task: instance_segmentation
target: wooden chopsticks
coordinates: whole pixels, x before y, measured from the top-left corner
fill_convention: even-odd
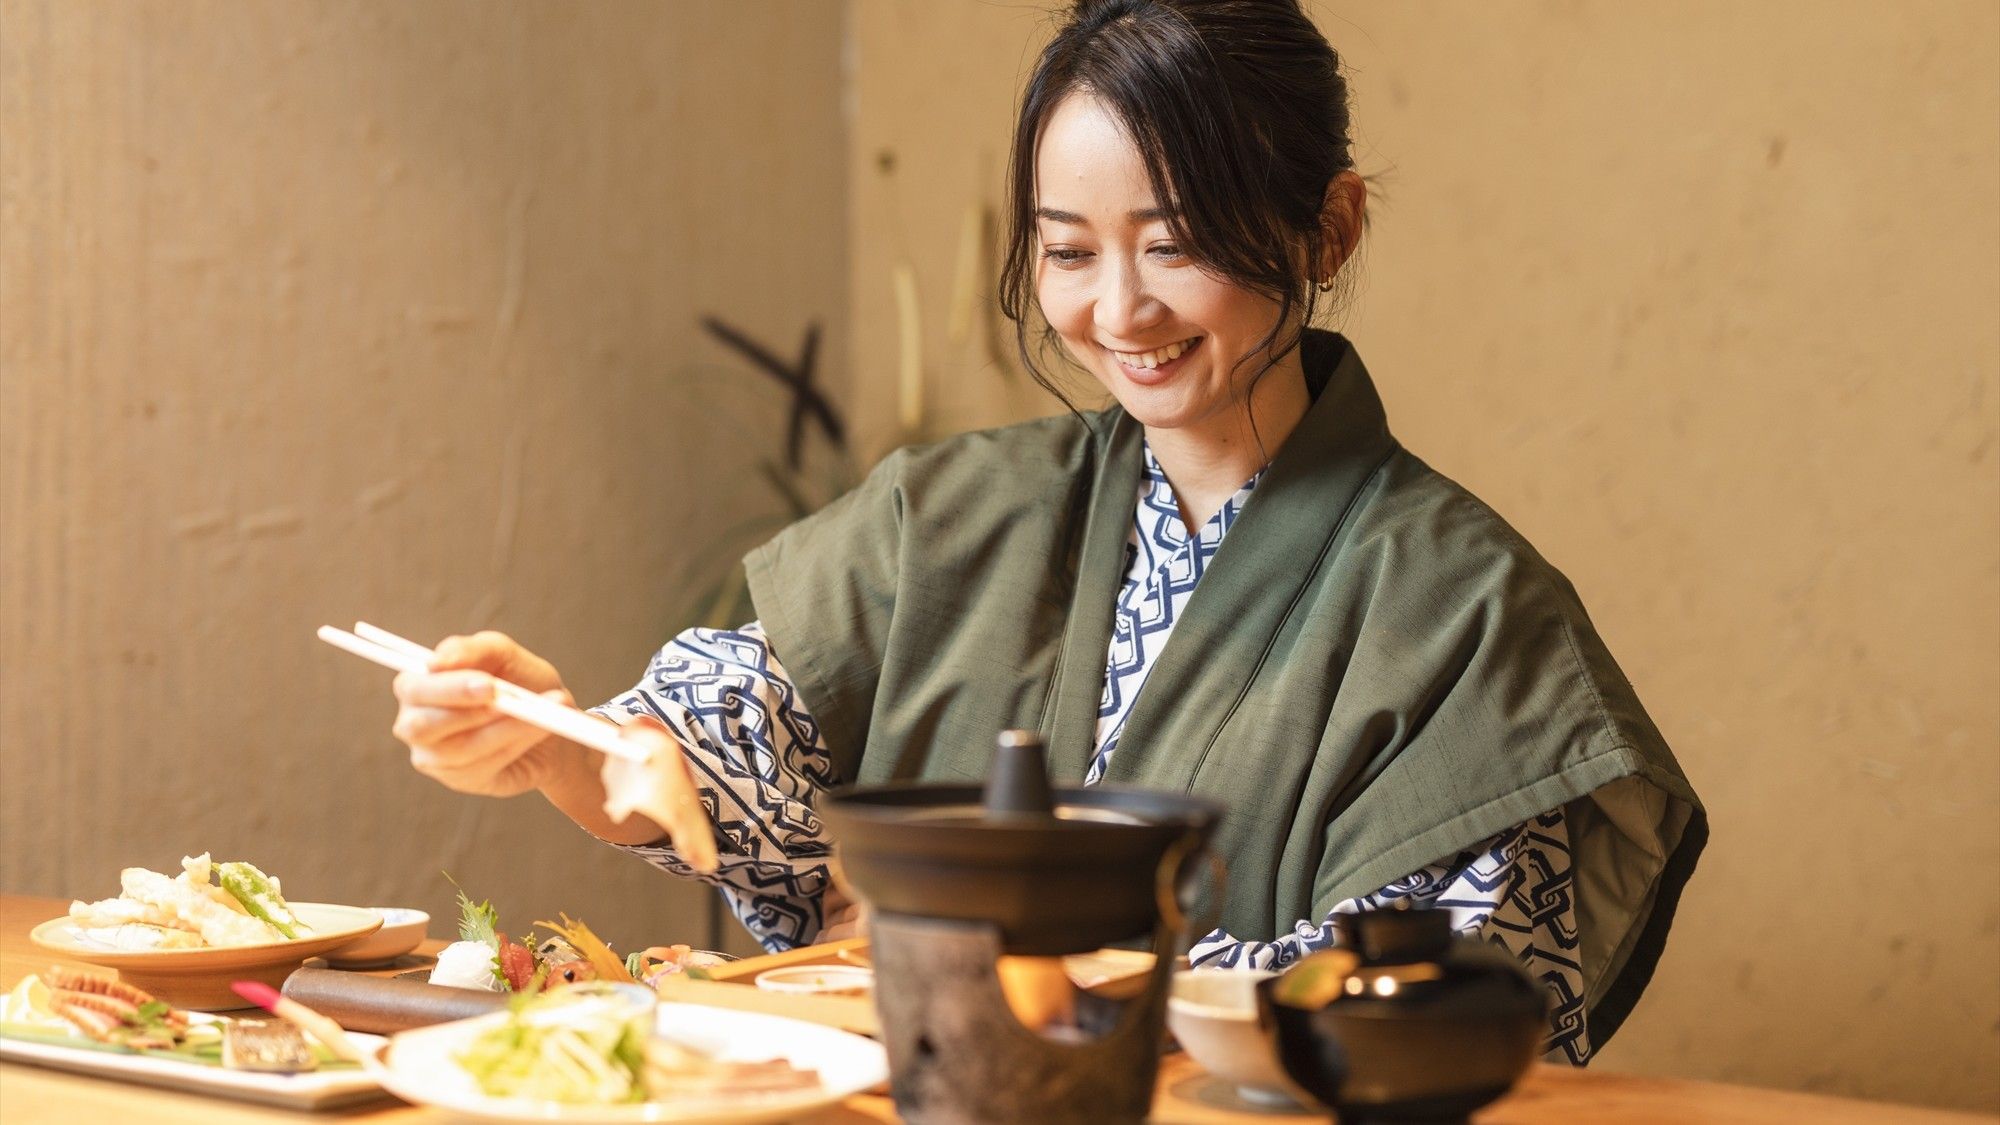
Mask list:
[[[617,726],[598,720],[584,712],[546,698],[510,682],[494,678],[494,709],[538,728],[615,757],[635,762],[645,762],[650,752],[623,739]],[[428,648],[365,622],[356,622],[353,632],[323,625],[317,631],[318,638],[352,654],[397,671],[427,672],[434,653]]]

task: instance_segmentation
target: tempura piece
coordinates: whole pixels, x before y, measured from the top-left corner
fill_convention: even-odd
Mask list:
[[[246,863],[215,864],[207,852],[181,858],[182,873],[174,878],[145,868],[128,868],[120,873],[123,896],[94,902],[72,901],[68,914],[82,940],[102,948],[135,951],[265,944],[308,936],[313,932],[285,904],[277,881]],[[209,881],[219,874],[225,886],[217,887]]]
[[[99,927],[80,927],[77,934],[83,942],[111,950],[126,952],[137,952],[179,949],[204,948],[204,941],[198,933],[184,929],[139,923],[128,923],[120,925]]]
[[[72,901],[67,915],[81,927],[90,928],[115,927],[130,924],[172,927],[177,923],[177,916],[165,908],[124,898],[112,898],[90,903],[77,900]]]
[[[211,861],[211,853],[205,852],[198,856],[184,856],[181,862],[183,870],[181,879],[190,887],[228,909],[238,914],[253,914],[244,903],[223,887],[215,885],[212,876],[217,867]]]
[[[228,906],[206,892],[225,893],[205,883],[196,883],[185,873],[175,880],[144,868],[126,868],[120,873],[124,897],[164,909],[173,914],[182,928],[192,928],[209,946],[238,946],[278,942],[285,939],[276,929],[250,916],[231,898]],[[200,866],[207,867],[205,855]]]
[[[215,866],[223,890],[253,916],[273,926],[287,939],[297,939],[310,936],[313,930],[297,917],[283,898],[279,881],[246,862],[228,862]]]

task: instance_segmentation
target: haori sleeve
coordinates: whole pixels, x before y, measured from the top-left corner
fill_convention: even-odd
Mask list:
[[[813,807],[819,793],[834,782],[831,761],[819,729],[757,621],[736,630],[691,629],[678,635],[654,655],[641,682],[591,711],[617,723],[645,714],[662,722],[683,745],[704,805],[714,825],[719,865],[714,873],[700,876],[665,842],[620,847],[671,873],[715,884],[746,929],[770,952],[811,942],[822,926],[822,896],[828,884],[831,847]]]
[[[1593,1049],[1586,1022],[1568,837],[1563,810],[1559,807],[1446,860],[1434,863],[1369,895],[1338,902],[1322,921],[1303,920],[1271,942],[1239,941],[1219,928],[1195,943],[1188,956],[1195,968],[1283,969],[1307,953],[1335,945],[1334,915],[1384,908],[1399,900],[1450,911],[1455,930],[1482,937],[1515,955],[1548,996],[1550,1026],[1544,1045],[1546,1060],[1581,1065],[1589,1061]]]

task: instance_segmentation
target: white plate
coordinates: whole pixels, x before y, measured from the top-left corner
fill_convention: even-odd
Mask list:
[[[833,1104],[887,1081],[888,1067],[884,1047],[864,1037],[789,1018],[678,1003],[663,1003],[656,1007],[659,1033],[725,1059],[748,1061],[784,1058],[796,1066],[816,1070],[822,1080],[820,1090],[699,1103],[656,1102],[602,1106],[584,1106],[486,1096],[454,1059],[476,1035],[508,1018],[505,1012],[398,1033],[390,1042],[379,1077],[384,1087],[406,1100],[485,1120],[559,1122],[568,1125],[622,1125],[671,1122],[677,1125],[740,1125],[784,1121]]]
[[[286,1074],[254,1073],[152,1056],[117,1053],[79,1046],[73,1047],[0,1035],[0,1059],[147,1085],[183,1090],[295,1109],[318,1110],[334,1108],[385,1097],[376,1078],[364,1070],[352,1069]],[[350,1032],[350,1037],[365,1050],[373,1050],[387,1041],[378,1036]],[[211,1022],[217,1018],[203,1013],[190,1013],[190,1022]]]

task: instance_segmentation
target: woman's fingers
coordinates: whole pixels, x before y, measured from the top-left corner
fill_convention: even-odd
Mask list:
[[[619,823],[635,812],[645,815],[666,831],[679,855],[699,872],[713,872],[718,862],[713,829],[681,747],[665,727],[649,717],[641,716],[621,727],[621,738],[647,751],[645,760],[636,762],[607,755],[602,768],[606,814]]]
[[[538,693],[561,687],[560,675],[547,661],[526,649],[508,635],[494,631],[482,631],[468,636],[449,636],[435,645],[429,667],[434,672],[462,669],[478,669]]]
[[[398,711],[392,726],[392,734],[401,741],[412,746],[422,745],[435,746],[457,735],[495,723],[504,717],[489,708],[433,707],[404,704]]]
[[[434,646],[430,668],[434,671],[463,668],[479,668],[491,671],[497,671],[510,663],[514,651],[519,649],[518,643],[506,635],[495,631],[482,631],[474,634],[448,636]]]
[[[491,725],[501,718],[492,708],[493,680],[481,672],[420,673],[406,672],[398,674],[392,687],[400,705],[391,728],[393,736],[413,748],[437,750],[462,733]]]
[[[441,762],[456,770],[476,772],[496,772],[533,745],[549,736],[512,718],[498,717],[429,744],[425,747]]]
[[[398,673],[392,684],[392,689],[400,703],[409,706],[440,708],[483,708],[491,704],[494,694],[494,678],[484,671],[470,670],[419,673],[406,671]]]

